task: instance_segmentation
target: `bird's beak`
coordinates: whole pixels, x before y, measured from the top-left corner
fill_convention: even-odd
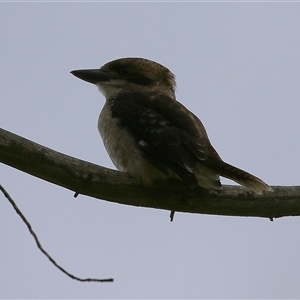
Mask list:
[[[100,69],[88,69],[84,70],[77,70],[71,71],[72,74],[77,77],[81,79],[90,83],[96,84],[100,82],[106,82],[111,80],[112,78],[111,74]]]

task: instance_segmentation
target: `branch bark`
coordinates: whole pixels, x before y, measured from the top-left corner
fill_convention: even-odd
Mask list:
[[[0,128],[0,161],[5,164],[47,181],[66,188],[80,194],[122,204],[183,212],[235,216],[246,216],[274,218],[286,216],[300,216],[300,186],[272,186],[274,193],[266,193],[262,195],[258,195],[239,186],[223,186],[222,192],[210,191],[199,188],[191,189],[178,182],[163,182],[152,188],[139,185],[126,173],[116,171],[65,155],[4,130]]]

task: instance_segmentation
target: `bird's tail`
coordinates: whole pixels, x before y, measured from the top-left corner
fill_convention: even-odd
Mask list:
[[[274,190],[270,187],[270,186],[260,179],[253,175],[245,171],[235,167],[221,160],[213,160],[215,161],[211,162],[210,167],[211,168],[217,173],[221,176],[233,180],[238,183],[247,188],[261,195],[263,191],[268,191],[270,192]]]

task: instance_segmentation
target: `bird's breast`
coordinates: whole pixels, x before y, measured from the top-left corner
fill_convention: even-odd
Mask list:
[[[127,129],[121,126],[117,118],[112,117],[111,107],[106,103],[101,111],[98,122],[98,129],[107,152],[116,168],[121,171],[127,172],[141,183],[150,184],[157,179],[165,179],[165,175],[146,160],[140,152],[138,143],[133,136],[129,133]]]

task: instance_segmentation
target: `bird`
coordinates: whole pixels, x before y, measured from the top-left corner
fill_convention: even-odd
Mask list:
[[[99,69],[85,69],[70,71],[73,75],[85,81],[96,85],[106,99],[98,120],[98,128],[105,147],[113,163],[118,170],[129,173],[138,183],[147,186],[153,186],[158,181],[171,179],[180,180],[192,189],[199,186],[205,189],[221,191],[222,187],[220,176],[233,180],[244,187],[258,194],[272,191],[271,187],[259,178],[249,173],[223,161],[212,145],[204,126],[198,117],[177,100],[175,94],[176,85],[175,76],[168,68],[154,61],[144,58],[128,57],[114,60],[105,64]]]

